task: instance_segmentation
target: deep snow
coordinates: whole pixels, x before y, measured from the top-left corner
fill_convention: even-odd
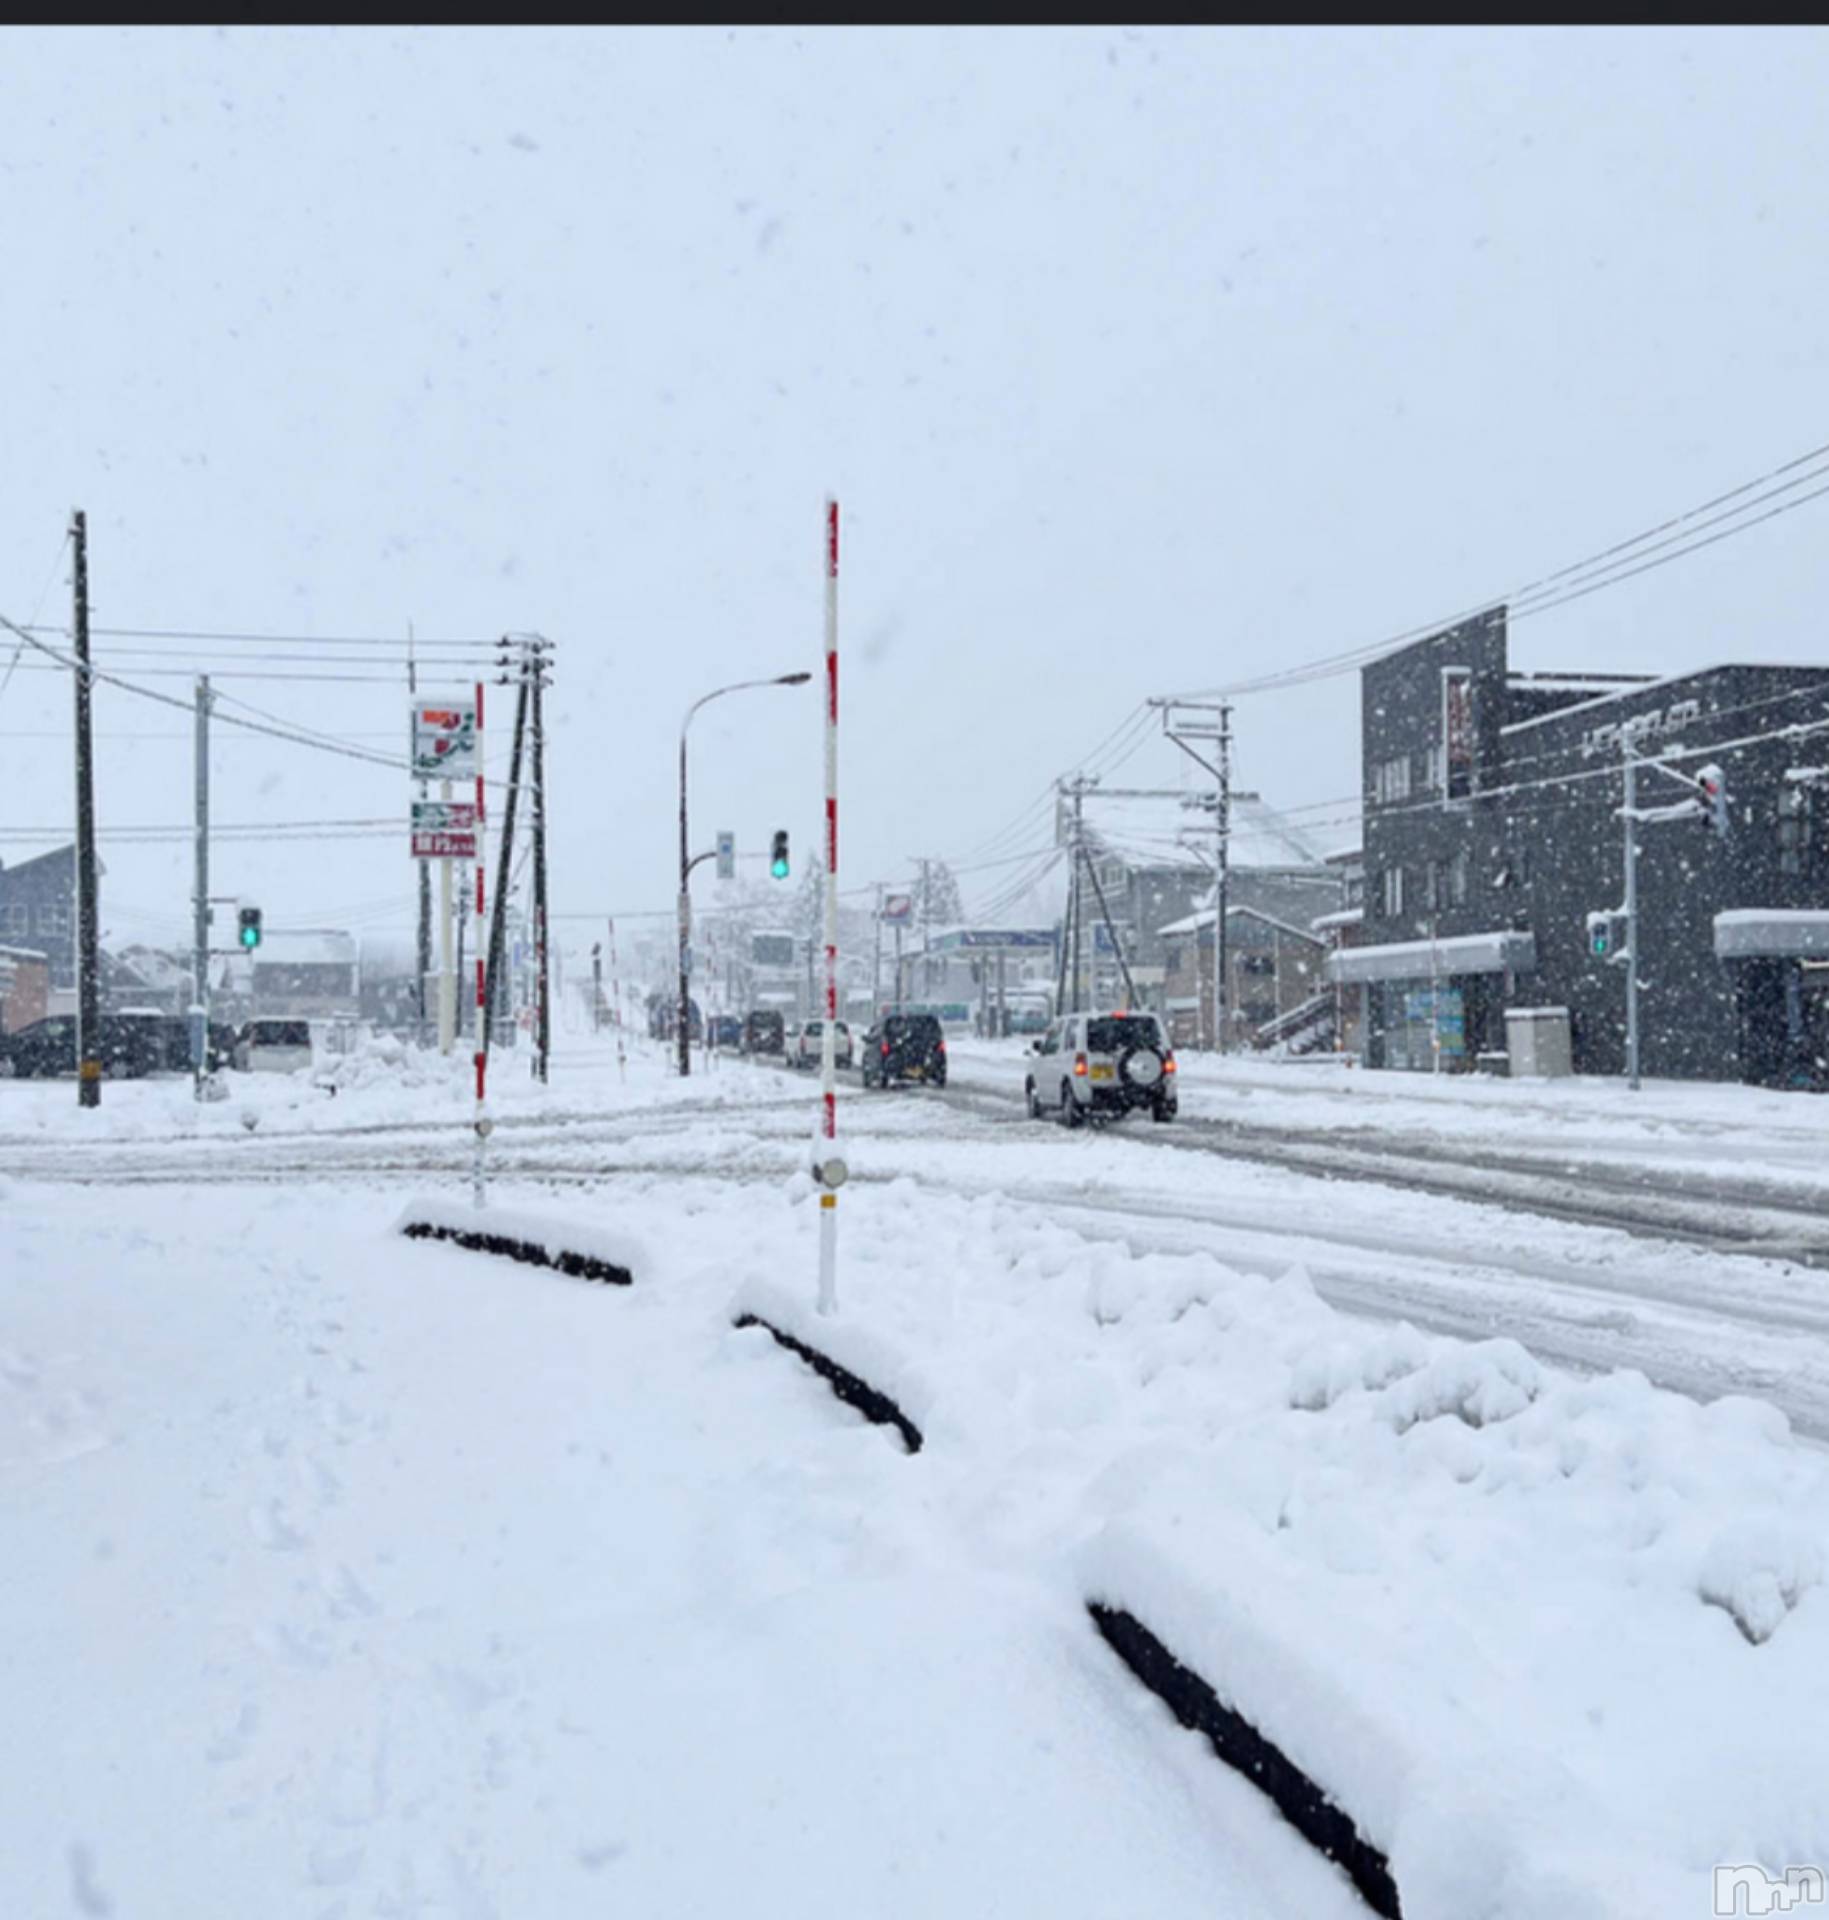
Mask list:
[[[1829,1469],[1770,1406],[1731,1397],[1705,1407],[1626,1372],[1571,1378],[1503,1338],[1474,1344],[1338,1313],[1302,1272],[1310,1215],[1373,1205],[1389,1224],[1489,1213],[1247,1170],[1211,1174],[1113,1137],[990,1133],[932,1101],[849,1101],[839,1318],[814,1316],[808,1087],[736,1064],[681,1088],[644,1052],[623,1087],[602,1053],[576,1061],[545,1093],[500,1076],[499,1203],[637,1243],[656,1270],[625,1292],[393,1237],[402,1166],[421,1156],[430,1192],[461,1199],[468,1148],[459,1088],[251,1089],[256,1128],[148,1085],[104,1112],[117,1143],[85,1154],[165,1183],[102,1188],[11,1179],[0,1199],[0,1456],[18,1545],[0,1592],[0,1667],[15,1729],[0,1765],[0,1858],[23,1861],[19,1912],[564,1915],[600,1897],[627,1912],[1350,1913],[1352,1895],[1121,1671],[1084,1620],[1089,1596],[1128,1606],[1330,1790],[1393,1860],[1411,1920],[1630,1920],[1705,1910],[1715,1862],[1829,1859],[1819,1782],[1829,1770]],[[1287,1222],[1240,1262],[1131,1236],[1124,1208],[1193,1179],[1263,1192]],[[763,1335],[729,1325],[745,1305],[797,1331],[896,1396],[928,1436],[914,1461]],[[1532,1222],[1538,1246],[1619,1240]],[[80,1124],[46,1106],[42,1138],[71,1141]],[[1680,1280],[1688,1251],[1632,1245]]]

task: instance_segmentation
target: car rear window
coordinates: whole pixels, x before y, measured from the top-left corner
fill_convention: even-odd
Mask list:
[[[266,1047],[310,1047],[310,1025],[305,1021],[258,1021],[251,1024],[250,1045]]]
[[[1088,1025],[1088,1051],[1103,1053],[1118,1053],[1133,1047],[1158,1047],[1160,1043],[1155,1019],[1148,1016],[1111,1016],[1089,1020]]]

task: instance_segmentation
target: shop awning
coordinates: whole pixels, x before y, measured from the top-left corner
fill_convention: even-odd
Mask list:
[[[1714,948],[1718,959],[1738,959],[1762,957],[1829,957],[1829,910],[1738,909],[1719,912],[1714,919]]]
[[[1431,941],[1427,940],[1342,949],[1326,956],[1327,978],[1339,984],[1359,984],[1395,980],[1445,979],[1453,976],[1530,971],[1536,962],[1532,932],[1504,929]]]

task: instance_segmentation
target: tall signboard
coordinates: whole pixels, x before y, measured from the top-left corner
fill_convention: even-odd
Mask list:
[[[451,779],[475,776],[477,770],[477,713],[474,698],[415,702],[412,712],[412,760],[415,779]]]

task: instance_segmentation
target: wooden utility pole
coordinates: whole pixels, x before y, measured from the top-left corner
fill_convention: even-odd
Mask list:
[[[529,677],[524,650],[518,682],[508,788],[500,847],[498,882],[493,902],[485,975],[483,1032],[478,1047],[486,1054],[497,1015],[497,1001],[505,956],[506,914],[524,743],[529,703]],[[479,835],[478,856],[481,860],[483,850]]]
[[[537,987],[536,1074],[544,1085],[549,1079],[550,1032],[550,975],[549,971],[545,759],[544,754],[543,693],[545,682],[545,643],[537,638],[530,642],[532,681],[533,877],[533,908]]]
[[[423,1045],[427,1036],[427,977],[431,970],[431,906],[430,861],[416,860],[417,880],[416,997],[417,1041]],[[409,623],[408,654],[409,697],[417,701],[417,684],[413,626]],[[423,800],[429,795],[429,784],[422,779],[416,786],[417,796]],[[449,861],[440,861],[445,874],[447,907],[448,903]]]
[[[86,514],[76,509],[72,518],[74,603],[75,685],[77,1050],[79,1106],[92,1109],[100,1105],[102,1064],[100,1053],[98,914],[93,778],[92,704],[86,534]]]

